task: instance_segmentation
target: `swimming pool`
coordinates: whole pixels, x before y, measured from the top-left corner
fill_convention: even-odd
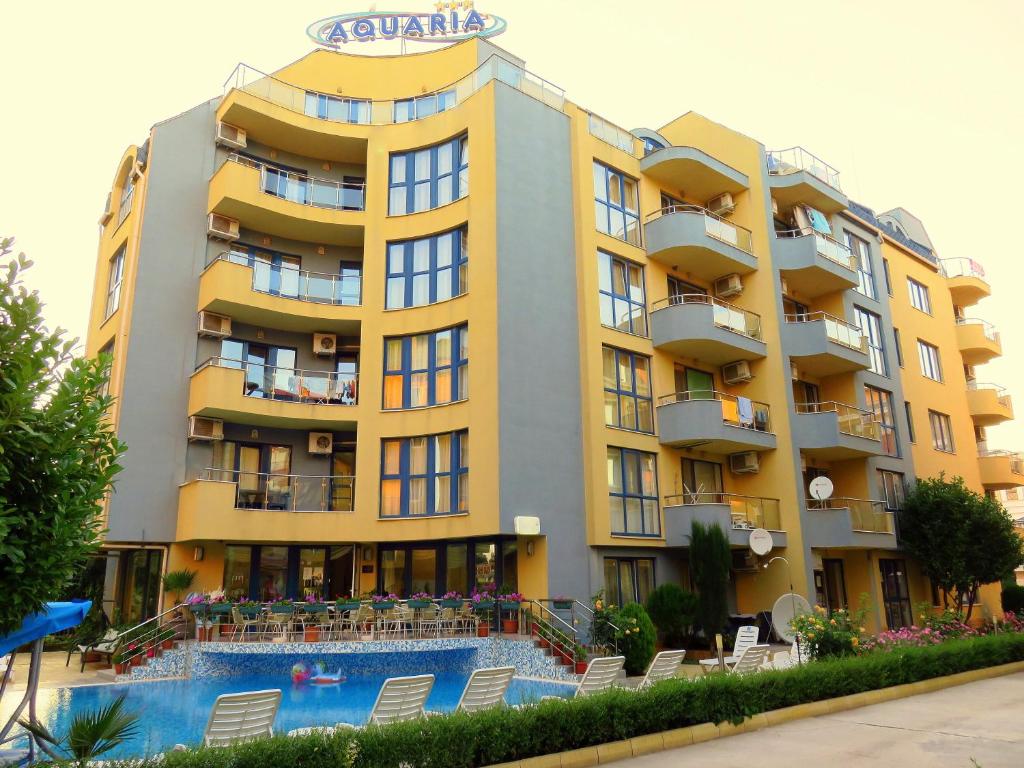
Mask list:
[[[169,680],[55,689],[39,691],[38,706],[39,717],[54,734],[63,735],[75,714],[101,708],[123,693],[127,696],[127,709],[141,715],[139,729],[135,739],[105,757],[137,757],[169,750],[176,744],[198,745],[214,701],[219,694],[277,688],[282,689],[282,703],[274,725],[276,734],[304,726],[333,725],[338,722],[364,724],[386,675],[354,675],[340,685],[320,686],[307,683],[293,684],[288,675],[241,675],[228,678]],[[545,695],[571,696],[573,685],[529,679],[515,678],[506,696],[506,703],[516,704],[534,701]],[[450,711],[455,707],[468,678],[468,673],[442,672],[438,674],[427,705],[429,710]],[[18,697],[6,696],[0,714],[7,714],[14,706]]]

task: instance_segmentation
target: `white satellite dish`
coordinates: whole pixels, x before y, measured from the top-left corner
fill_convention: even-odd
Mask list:
[[[770,532],[762,528],[756,528],[750,532],[748,543],[750,548],[756,555],[761,556],[767,555],[773,549],[774,543]]]
[[[778,636],[787,642],[792,643],[796,634],[790,625],[790,621],[797,616],[809,614],[813,611],[806,598],[798,594],[790,592],[782,595],[777,599],[772,609],[772,624]]]
[[[809,482],[809,491],[812,497],[817,500],[822,501],[830,498],[834,490],[833,482],[825,476],[818,476]]]

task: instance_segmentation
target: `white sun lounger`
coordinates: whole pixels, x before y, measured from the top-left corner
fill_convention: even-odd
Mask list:
[[[433,686],[435,678],[432,674],[415,676],[388,678],[381,687],[373,707],[367,724],[384,724],[412,720],[425,716],[424,706]],[[349,729],[363,727],[348,723],[338,723],[335,727],[321,726],[295,729],[288,732],[288,736],[300,736],[315,733],[329,734],[337,729]]]
[[[505,696],[516,670],[512,667],[494,667],[474,670],[466,684],[455,711],[473,712],[503,705]]]
[[[273,734],[273,725],[283,693],[278,689],[258,691],[219,695],[214,704],[203,737],[203,745],[208,746],[222,746],[270,738]]]
[[[739,628],[736,637],[732,654],[724,658],[726,668],[729,669],[737,663],[740,657],[747,648],[757,644],[758,638],[758,628],[753,625],[747,625]],[[718,658],[700,659],[701,670],[706,673],[714,670],[718,665]]]
[[[582,697],[609,690],[619,676],[625,662],[625,656],[616,656],[614,657],[599,657],[591,660],[583,677],[575,690],[574,697]],[[542,696],[542,701],[565,698],[557,696]]]
[[[667,679],[672,679],[677,676],[679,667],[685,656],[686,650],[666,650],[658,653],[651,662],[638,688],[644,688]]]
[[[749,646],[744,650],[730,670],[729,674],[743,675],[755,672],[761,670],[767,659],[770,647],[767,643],[762,645],[757,645]]]

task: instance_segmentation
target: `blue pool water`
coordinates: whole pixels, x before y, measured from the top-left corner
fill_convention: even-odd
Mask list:
[[[270,675],[248,675],[211,679],[165,680],[124,684],[87,686],[40,691],[38,701],[39,717],[53,734],[63,735],[74,714],[101,708],[123,693],[127,696],[127,709],[140,715],[139,730],[133,740],[104,757],[135,757],[169,750],[176,744],[197,745],[200,741],[214,700],[219,694],[278,688],[282,690],[282,702],[275,724],[275,733],[283,733],[295,728],[344,722],[364,725],[386,675],[354,675],[340,685],[328,686],[293,684],[288,675]],[[537,701],[543,695],[570,696],[574,689],[572,685],[516,678],[505,697],[509,705]],[[466,673],[444,672],[438,674],[427,705],[429,710],[450,711],[456,706],[468,677]],[[14,696],[5,696],[0,715],[7,713],[17,703]]]

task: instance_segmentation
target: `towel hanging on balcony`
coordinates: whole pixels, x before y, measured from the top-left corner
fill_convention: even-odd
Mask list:
[[[750,398],[743,397],[738,397],[737,400],[739,423],[741,427],[751,428],[755,427],[753,404]]]
[[[827,218],[823,213],[809,206],[806,206],[807,213],[810,219],[811,225],[817,232],[828,235],[832,234],[831,227]]]

